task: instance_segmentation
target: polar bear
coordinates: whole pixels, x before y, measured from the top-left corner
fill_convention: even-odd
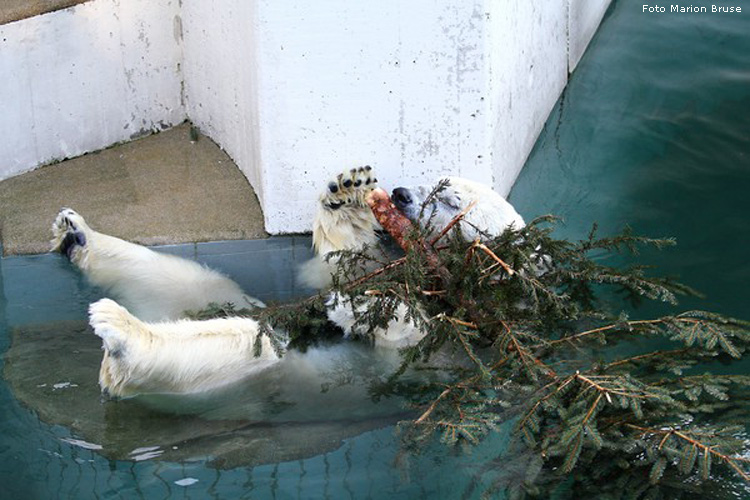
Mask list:
[[[526,225],[523,219],[508,201],[486,185],[460,177],[443,177],[431,185],[422,185],[394,188],[391,199],[399,210],[414,223],[429,223],[432,231],[439,231],[463,211],[467,211],[459,223],[464,238],[469,241],[497,236],[510,226],[518,230]],[[305,284],[314,288],[325,288],[330,284],[332,268],[328,254],[341,250],[359,250],[377,245],[378,239],[376,231],[381,228],[365,202],[366,195],[378,186],[371,167],[367,166],[340,174],[329,182],[326,189],[319,198],[319,205],[313,224],[313,245],[316,257],[304,265],[301,271],[301,279]],[[443,186],[437,191],[436,186]]]
[[[330,284],[333,267],[329,254],[341,250],[362,250],[377,244],[378,239],[376,230],[380,228],[365,200],[367,194],[377,187],[378,182],[371,167],[366,166],[341,173],[330,181],[319,199],[319,205],[313,225],[313,244],[316,256],[301,268],[301,279],[307,286],[324,288]],[[414,223],[428,223],[432,231],[440,231],[460,213],[467,211],[454,230],[461,226],[462,236],[469,241],[497,236],[510,226],[516,229],[524,228],[525,222],[511,204],[490,188],[477,182],[457,177],[443,177],[433,184],[394,188],[391,197],[397,208]],[[413,345],[426,334],[406,319],[407,308],[402,304],[396,308],[394,320],[385,328],[377,328],[371,333],[376,345],[397,348]],[[328,318],[342,329],[347,336],[357,336],[365,333],[356,323],[351,302],[338,295],[332,295],[328,302]],[[367,307],[366,303],[358,307],[363,310]]]
[[[219,273],[188,260],[168,255],[94,231],[79,214],[70,209],[62,209],[53,225],[52,249],[66,255],[88,278],[130,309],[110,299],[103,299],[90,306],[90,321],[95,333],[102,338],[104,353],[99,379],[102,390],[112,396],[127,396],[143,392],[193,392],[212,389],[268,367],[279,361],[279,355],[256,321],[248,318],[233,318],[199,321],[181,319],[185,311],[205,308],[211,302],[263,307],[262,303],[244,294],[237,284]],[[313,244],[316,255],[305,267],[304,273],[307,283],[323,288],[330,282],[331,264],[328,254],[340,250],[362,250],[377,243],[379,227],[364,198],[379,184],[370,166],[344,171],[329,182],[320,198],[313,226]],[[393,192],[394,203],[413,221],[429,220],[433,228],[440,229],[462,211],[469,209],[462,222],[462,234],[471,240],[478,235],[498,234],[508,226],[523,227],[523,219],[505,199],[487,187],[467,179],[449,178],[441,191],[430,197],[431,188],[424,186],[396,188]],[[426,334],[405,319],[406,309],[402,304],[390,326],[373,332],[375,346],[389,348],[413,345]],[[329,301],[328,317],[348,334],[357,334],[351,302],[333,294]]]

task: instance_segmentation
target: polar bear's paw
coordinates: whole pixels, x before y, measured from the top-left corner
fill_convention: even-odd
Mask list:
[[[63,208],[58,214],[52,226],[52,231],[53,237],[51,241],[51,251],[60,253],[65,255],[70,259],[77,248],[85,247],[88,240],[86,234],[89,230],[83,218],[78,213],[71,209],[67,208]]]
[[[102,339],[104,352],[99,375],[99,382],[103,395],[117,397],[128,395],[128,383],[131,376],[132,367],[129,352],[131,346],[141,344],[150,345],[153,341],[152,334],[145,324],[136,318],[113,300],[104,298],[90,305],[89,310],[89,322],[95,334]]]
[[[349,208],[360,209],[366,207],[365,199],[368,193],[377,187],[377,180],[373,169],[370,165],[352,169],[343,172],[334,177],[327,185],[325,192],[321,195],[320,200],[323,208],[331,211]]]
[[[313,222],[313,247],[317,256],[303,265],[300,271],[300,281],[308,287],[322,289],[330,285],[334,262],[326,259],[328,253],[344,250],[356,250],[375,245],[378,240],[376,230],[379,226],[365,199],[370,192],[378,186],[373,167],[365,166],[345,171],[331,179],[319,199],[319,206]]]

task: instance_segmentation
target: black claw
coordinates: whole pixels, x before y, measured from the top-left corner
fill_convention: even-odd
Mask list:
[[[355,187],[359,187],[362,183],[361,179],[358,179],[354,184]]]
[[[367,185],[369,185],[371,183],[371,179],[369,178],[368,177],[365,183]]]
[[[344,187],[348,188],[352,186],[352,181],[351,179],[347,179],[342,183]]]
[[[369,171],[368,172],[372,170],[372,167],[368,165],[364,167],[365,171]]]
[[[333,182],[330,182],[328,186],[328,188],[331,193],[335,193],[338,192],[339,189],[337,183]]]

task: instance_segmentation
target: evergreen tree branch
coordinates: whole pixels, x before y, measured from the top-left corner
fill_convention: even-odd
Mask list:
[[[624,424],[629,428],[637,431],[641,434],[643,439],[649,435],[658,436],[662,436],[657,449],[662,450],[665,446],[671,437],[675,437],[689,444],[691,447],[701,451],[706,455],[712,455],[728,465],[744,480],[750,482],[750,473],[742,469],[739,463],[745,463],[750,464],[750,459],[739,456],[731,456],[716,450],[720,445],[702,442],[698,438],[690,436],[688,432],[684,432],[676,429],[657,429],[639,426],[634,424]],[[706,436],[710,438],[715,436]],[[691,472],[688,468],[687,472]]]
[[[477,200],[474,200],[457,215],[442,229],[438,235],[437,235],[429,242],[430,246],[435,246],[446,234],[452,230],[454,226],[464,218],[477,204]]]

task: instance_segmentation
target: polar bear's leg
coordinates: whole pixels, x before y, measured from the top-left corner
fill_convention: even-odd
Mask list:
[[[178,319],[188,310],[197,311],[205,308],[211,303],[223,304],[229,302],[240,308],[251,307],[264,307],[263,303],[245,294],[235,282],[222,274],[190,260],[158,252],[143,246],[95,231],[89,227],[81,216],[74,211],[66,208],[59,213],[52,226],[51,250],[63,253],[80,269],[91,282],[124,303],[139,318],[145,320]]]
[[[99,384],[103,393],[114,396],[122,396],[127,394],[126,387],[129,369],[127,343],[141,339],[146,340],[152,336],[145,325],[130,314],[126,309],[109,299],[103,299],[89,306],[90,323],[96,335],[103,339],[103,353],[99,376]]]
[[[367,194],[377,187],[377,180],[374,169],[369,166],[344,171],[332,178],[327,184],[318,201],[318,206],[313,225],[313,246],[316,257],[304,264],[300,270],[300,279],[306,285],[312,288],[324,289],[330,285],[334,263],[326,260],[326,256],[332,252],[342,250],[357,250],[376,244],[378,239],[375,231],[379,226],[365,200]]]
[[[110,299],[103,299],[89,306],[90,323],[96,335],[103,339],[104,354],[100,370],[99,382],[103,392],[112,396],[121,397],[150,392],[193,392],[209,390],[238,380],[273,364],[280,359],[268,336],[261,333],[257,320],[241,317],[196,321],[188,320],[152,323],[140,321],[126,309]]]
[[[374,246],[379,241],[376,231],[380,227],[365,200],[368,194],[377,187],[378,183],[374,170],[368,166],[343,172],[330,180],[319,199],[319,204],[313,226],[313,241],[316,257],[304,265],[301,270],[302,281],[309,286],[317,288],[325,288],[330,285],[335,263],[325,259],[328,253],[340,250],[359,250],[367,246]],[[388,325],[387,329],[378,328],[372,334],[376,346],[402,347],[418,342],[424,335],[414,324],[405,320],[406,308],[403,304],[398,307],[396,319]],[[329,320],[341,328],[347,336],[364,336],[365,330],[356,324],[352,303],[348,298],[332,294],[327,303]]]
[[[371,211],[365,201],[366,195],[378,185],[373,168],[366,166],[340,173],[329,182],[319,199],[319,205],[313,225],[313,245],[317,255],[323,256],[332,251],[361,248],[378,240],[373,230],[379,227]]]

